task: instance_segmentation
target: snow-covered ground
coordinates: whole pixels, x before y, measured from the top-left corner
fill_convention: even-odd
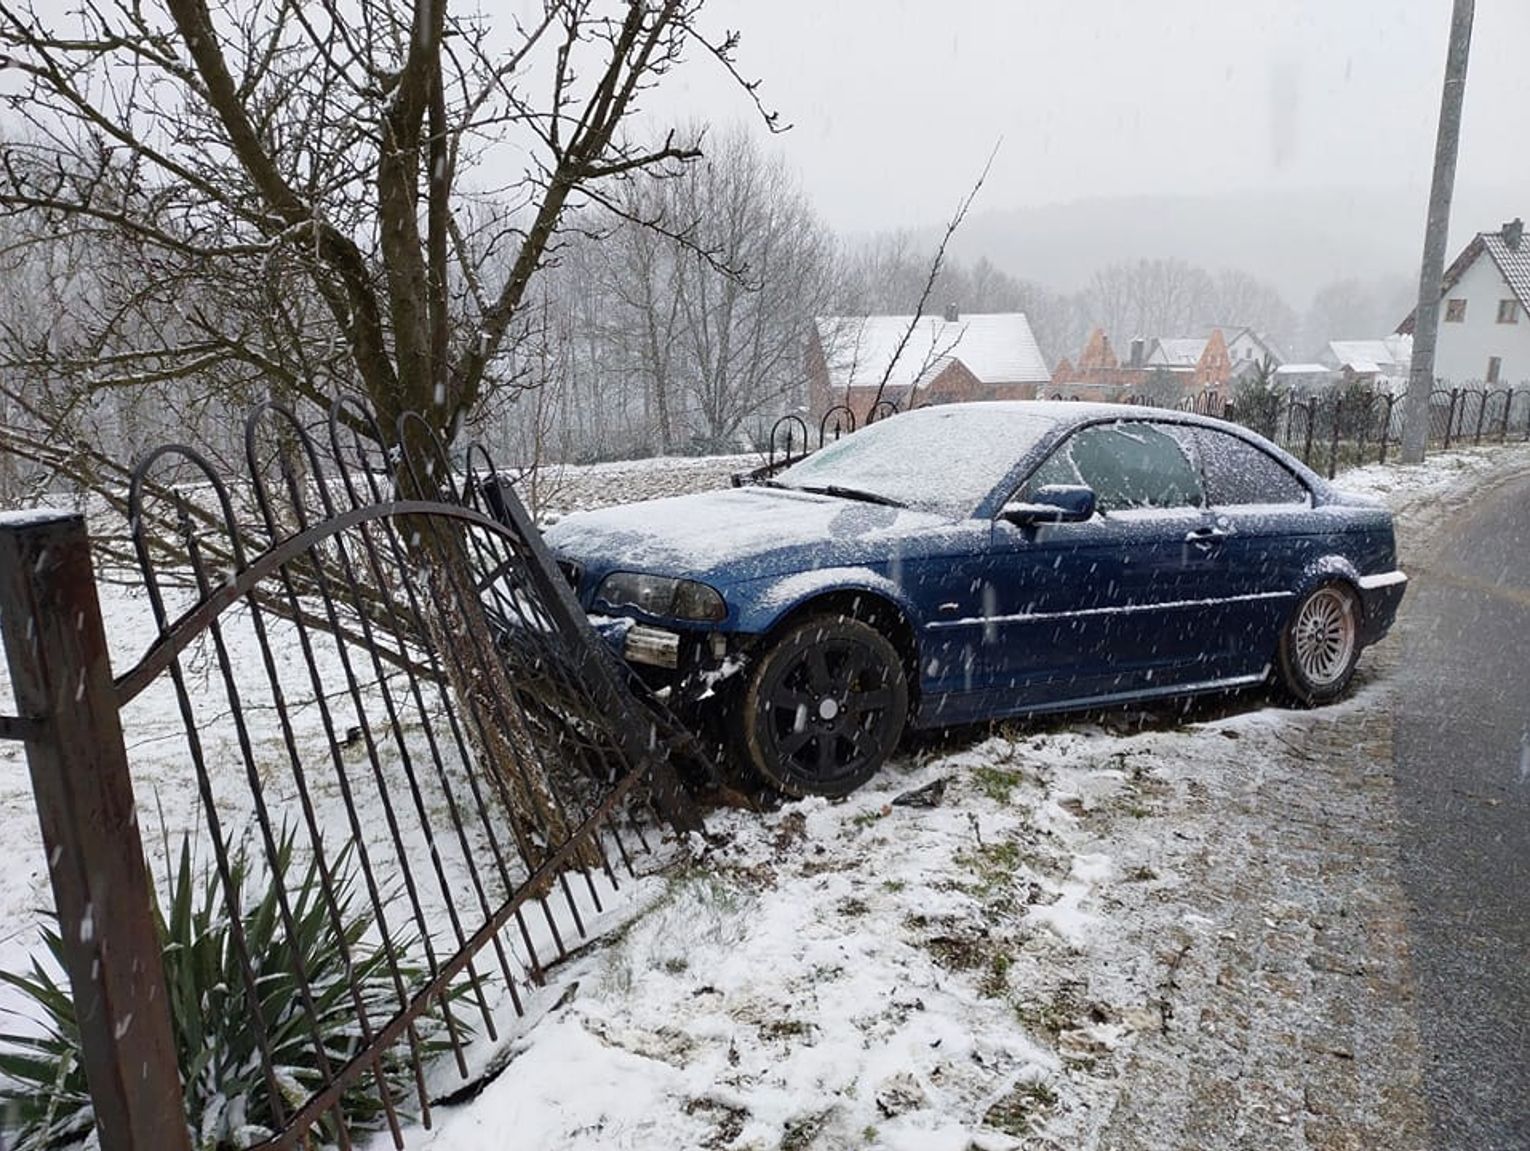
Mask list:
[[[612,910],[613,931],[569,962],[510,1035],[506,1067],[472,1102],[436,1108],[433,1130],[410,1132],[409,1147],[445,1151],[532,1148],[1080,1147],[1175,1145],[1172,1114],[1143,1085],[1177,1082],[1181,1097],[1202,1089],[1185,1068],[1247,1065],[1237,1100],[1261,1146],[1322,1146],[1308,1064],[1238,1064],[1237,1029],[1264,1037],[1274,1051],[1314,1004],[1344,1001],[1315,960],[1281,968],[1283,946],[1332,955],[1350,908],[1368,925],[1388,914],[1388,880],[1367,861],[1301,857],[1314,842],[1309,825],[1342,813],[1341,834],[1387,839],[1386,805],[1367,789],[1387,706],[1386,647],[1366,657],[1358,690],[1344,704],[1317,712],[1287,712],[1257,694],[1176,716],[1172,710],[961,733],[905,751],[865,789],[842,802],[801,801],[767,814],[726,810],[711,813],[706,838],[670,844]],[[1474,488],[1530,463],[1530,448],[1440,453],[1421,468],[1369,467],[1341,476],[1341,486],[1377,495],[1397,510],[1403,555]],[[36,911],[49,897],[22,749],[0,743],[0,840],[17,863],[0,874],[0,967],[18,968],[35,944]],[[1389,1092],[1408,1092],[1407,1021],[1379,999],[1356,1029],[1329,1044],[1353,1063],[1367,1043],[1399,1053],[1348,1073],[1373,1093],[1332,1120],[1353,1147],[1410,1121]],[[544,508],[584,507],[717,485],[750,460],[568,468]],[[168,718],[150,696],[126,721],[143,806],[186,790],[179,741],[163,738]],[[122,587],[103,588],[118,667],[137,657],[147,637],[145,607]],[[1365,956],[1371,984],[1392,986],[1406,961]],[[902,806],[897,797],[934,784],[933,806]],[[0,675],[0,709],[9,710],[9,689]]]
[[[1349,983],[1323,967],[1338,950],[1368,947],[1326,923],[1354,913],[1357,931],[1371,932],[1389,911],[1387,875],[1344,871],[1347,844],[1338,840],[1318,882],[1291,858],[1306,843],[1275,846],[1301,800],[1327,807],[1357,841],[1388,838],[1389,804],[1363,787],[1384,751],[1355,733],[1387,725],[1386,652],[1369,655],[1356,693],[1323,712],[1289,712],[1255,693],[1227,705],[1202,705],[1181,723],[1164,711],[1112,720],[961,734],[898,757],[871,785],[839,804],[805,800],[769,814],[714,812],[706,845],[652,877],[632,925],[566,970],[561,1004],[516,1040],[508,1067],[470,1106],[437,1112],[434,1132],[416,1137],[432,1151],[479,1151],[513,1130],[526,1148],[1064,1147],[1209,1145],[1169,1126],[1141,1090],[1161,1047],[1191,1043],[1190,1062],[1207,1060],[1220,988],[1274,973],[1280,964],[1242,951],[1305,936],[1311,952],[1294,965],[1313,981],[1305,1009],[1281,993],[1255,1003],[1241,1026],[1269,1037],[1272,1051],[1320,1004],[1345,1002]],[[1365,955],[1371,987],[1393,986],[1393,1001],[1367,1004],[1367,1024],[1333,1042],[1331,1060],[1354,1060],[1356,1047],[1387,1056],[1361,1074],[1339,1067],[1336,1080],[1363,1086],[1324,1112],[1325,1089],[1304,1061],[1293,1067],[1273,1056],[1264,1093],[1238,1105],[1245,1136],[1265,1123],[1269,1138],[1246,1145],[1403,1145],[1422,1119],[1406,1102],[1416,1069],[1410,1053],[1405,961]],[[1481,484],[1530,464],[1530,448],[1438,453],[1422,467],[1372,466],[1342,475],[1341,486],[1380,497],[1397,511],[1402,549]],[[897,796],[944,782],[935,807],[895,806]],[[1204,1084],[1178,1082],[1187,1112]],[[1339,819],[1345,789],[1354,791],[1351,819]],[[1318,762],[1334,776],[1328,789],[1314,779]],[[1229,1076],[1237,1056],[1217,1054]]]

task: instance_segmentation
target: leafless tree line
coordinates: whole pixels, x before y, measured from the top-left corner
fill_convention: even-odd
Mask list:
[[[526,22],[412,0],[344,7],[331,0],[162,0],[154,5],[0,8],[10,139],[0,143],[0,259],[10,290],[0,302],[0,497],[12,503],[45,486],[98,491],[121,484],[123,463],[156,441],[186,437],[215,456],[241,452],[237,413],[257,400],[322,403],[337,392],[364,396],[383,418],[418,409],[448,438],[470,426],[520,463],[722,449],[750,443],[774,417],[803,404],[805,350],[815,316],[940,310],[1025,312],[1049,361],[1073,354],[1096,324],[1116,338],[1191,332],[1211,323],[1251,323],[1288,347],[1323,323],[1302,322],[1271,287],[1242,272],[1210,273],[1176,260],[1147,260],[1099,269],[1083,292],[1059,292],[989,264],[935,259],[935,240],[903,232],[846,245],[821,222],[788,165],[748,128],[635,130],[631,118],[645,92],[692,56],[732,69],[733,39],[707,39],[698,20],[703,0],[546,0]],[[1361,320],[1368,287],[1341,283],[1318,295],[1314,309]]]

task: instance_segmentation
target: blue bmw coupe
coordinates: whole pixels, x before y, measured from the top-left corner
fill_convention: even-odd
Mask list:
[[[1389,630],[1405,588],[1388,510],[1342,492],[1266,440],[1233,424],[1178,412],[1073,402],[963,403],[915,411],[871,425],[757,485],[570,514],[547,535],[581,602],[637,669],[683,709],[711,709],[744,764],[789,794],[843,795],[872,777],[909,725],[923,728],[1228,690],[1274,680],[1290,697],[1309,705],[1332,701],[1347,688],[1361,650]]]

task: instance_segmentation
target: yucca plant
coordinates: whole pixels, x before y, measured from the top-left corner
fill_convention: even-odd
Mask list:
[[[264,1019],[276,1085],[288,1114],[323,1084],[314,1033],[334,1071],[354,1055],[362,1043],[352,986],[376,1026],[399,1009],[388,957],[374,942],[371,902],[356,899],[349,847],[338,856],[330,871],[342,932],[335,934],[316,862],[309,860],[297,885],[286,885],[293,858],[292,836],[282,835],[274,866],[255,883],[243,848],[232,854],[230,869],[256,992],[250,994],[216,873],[194,876],[191,842],[183,838],[165,909],[156,902],[154,912],[161,945],[167,993],[193,1145],[201,1151],[237,1151],[272,1135],[276,1116],[254,1019]],[[78,1145],[94,1127],[73,1004],[67,990],[36,960],[29,975],[0,972],[0,978],[28,1000],[43,1035],[0,1034],[0,1128],[16,1151],[46,1151]],[[368,1074],[349,1087],[340,1105],[352,1130],[378,1127],[384,1116],[375,1076]],[[393,1047],[380,1060],[394,1103],[403,1105],[412,1097],[413,1079],[406,1050]],[[426,1017],[415,1027],[428,1054],[444,1049],[439,1017]],[[276,891],[287,887],[295,931],[285,932]],[[62,942],[56,930],[44,929],[41,936],[62,971]],[[400,961],[401,975],[410,993],[423,981],[423,970]],[[337,1140],[329,1115],[313,1135],[326,1144]],[[299,958],[313,999],[310,1018],[297,976]],[[395,942],[396,954],[410,949]]]

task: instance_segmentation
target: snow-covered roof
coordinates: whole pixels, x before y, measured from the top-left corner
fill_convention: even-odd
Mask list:
[[[1050,373],[1024,313],[965,314],[952,321],[939,316],[922,316],[915,324],[913,316],[821,317],[814,320],[826,360],[831,388],[878,386],[901,341],[913,322],[914,330],[887,379],[889,388],[925,387],[951,360],[959,360],[972,375],[985,384],[1050,382]]]
[[[1160,365],[1172,368],[1196,368],[1205,350],[1208,340],[1204,338],[1160,338],[1153,341],[1153,345],[1146,358],[1145,362],[1151,365]]]
[[[1321,363],[1294,363],[1278,366],[1275,371],[1275,375],[1309,375],[1330,374],[1333,369]]]
[[[1407,370],[1411,360],[1412,336],[1395,334],[1381,339],[1341,340],[1330,341],[1324,359],[1332,367],[1346,367],[1361,373],[1384,373]]]

